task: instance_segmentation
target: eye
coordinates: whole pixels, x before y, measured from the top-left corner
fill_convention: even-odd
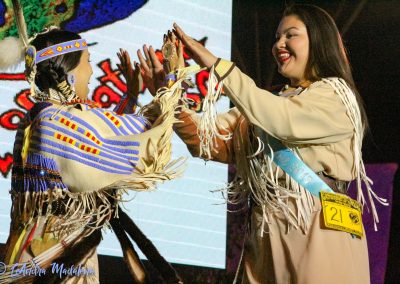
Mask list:
[[[287,39],[289,39],[296,36],[298,35],[294,33],[288,33],[286,36]]]

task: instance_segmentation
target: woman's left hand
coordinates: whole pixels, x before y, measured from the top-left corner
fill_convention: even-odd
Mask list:
[[[186,50],[194,61],[198,64],[203,67],[211,68],[216,62],[219,59],[200,43],[195,40],[189,36],[185,34],[185,33],[175,22],[173,25],[174,29],[173,32],[176,36],[184,45]]]
[[[185,67],[185,64],[183,54],[183,46],[181,41],[177,39],[174,33],[168,30],[167,34],[164,34],[162,50],[164,61],[164,70],[167,75],[174,72],[178,69]]]
[[[139,93],[142,89],[143,85],[143,80],[140,73],[140,69],[138,63],[134,62],[135,68],[133,68],[130,58],[129,54],[125,49],[121,49],[117,54],[121,64],[117,64],[117,66],[124,77],[126,81],[127,89],[127,93],[130,98],[137,101]]]

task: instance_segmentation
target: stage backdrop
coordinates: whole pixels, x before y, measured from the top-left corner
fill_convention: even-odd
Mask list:
[[[119,1],[64,1],[45,7],[47,1],[21,1],[23,5],[27,3],[43,17],[58,17],[60,26],[68,30],[79,32],[90,44],[91,59],[94,71],[90,84],[92,92],[89,98],[102,103],[105,108],[113,108],[127,88],[122,78],[117,73],[117,49],[123,48],[129,51],[133,60],[137,60],[136,51],[145,43],[159,49],[162,43],[162,36],[176,22],[182,26],[186,32],[204,44],[218,56],[229,59],[230,55],[232,8],[231,0],[216,1],[208,0],[185,1],[181,0]],[[206,166],[203,160],[189,158],[185,176],[175,181],[162,184],[157,191],[144,193],[131,194],[124,198],[131,201],[125,203],[126,211],[169,261],[175,263],[221,268],[225,268],[226,228],[226,206],[220,194],[209,192],[225,186],[227,178],[227,166],[210,162]],[[13,141],[18,123],[23,115],[33,106],[28,94],[30,89],[23,77],[23,67],[14,70],[0,71],[0,243],[5,243],[8,235],[10,219],[9,214],[11,205],[9,193],[10,185]],[[208,73],[204,71],[195,76],[197,87],[189,91],[188,97],[192,100],[192,107],[198,111],[206,91],[206,82]],[[119,244],[112,232],[108,231],[98,250],[100,254],[122,256]],[[173,141],[173,157],[190,156],[183,143],[176,136]],[[0,30],[8,27],[7,16],[9,7],[0,0]],[[144,95],[140,97],[140,103],[146,103],[151,99],[150,95],[144,89]],[[227,99],[223,98],[218,106],[222,109],[227,109],[229,104]],[[185,56],[187,63],[193,64],[189,57]]]

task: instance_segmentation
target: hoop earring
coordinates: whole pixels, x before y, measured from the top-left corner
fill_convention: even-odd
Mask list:
[[[67,77],[67,81],[68,83],[71,87],[72,89],[74,86],[76,77],[75,79],[75,76],[72,74],[68,74]]]

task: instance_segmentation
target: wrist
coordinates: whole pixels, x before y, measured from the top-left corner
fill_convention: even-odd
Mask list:
[[[175,83],[177,78],[175,73],[173,72],[171,72],[165,76],[164,81],[164,85],[169,88]]]
[[[213,65],[214,66],[215,66],[219,59],[218,57],[213,56],[212,59],[211,58],[207,64],[204,64],[207,69],[211,69]]]

